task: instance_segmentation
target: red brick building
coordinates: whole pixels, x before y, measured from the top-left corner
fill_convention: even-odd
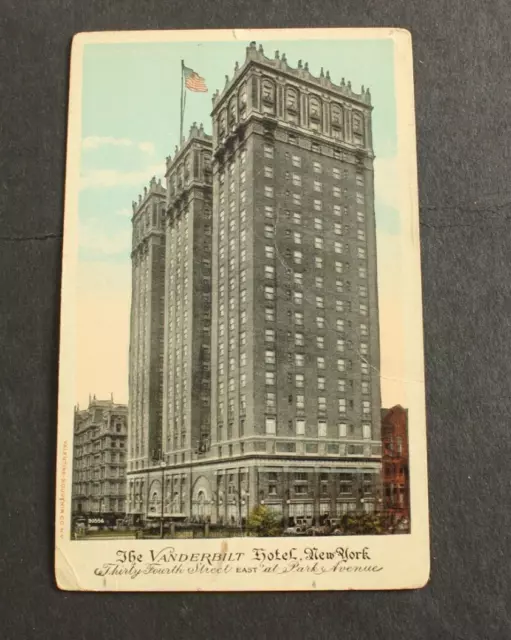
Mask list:
[[[383,487],[383,506],[385,511],[392,516],[392,520],[410,524],[409,465],[408,432],[408,411],[398,404],[390,409],[382,409],[382,465]]]

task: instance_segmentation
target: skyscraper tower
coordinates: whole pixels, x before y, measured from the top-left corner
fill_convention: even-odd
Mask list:
[[[213,182],[214,204],[213,245],[212,427],[211,432],[212,457],[248,467],[251,503],[263,501],[288,518],[339,514],[356,507],[373,510],[381,450],[380,419],[379,336],[370,91],[353,92],[350,83],[333,84],[328,72],[315,77],[301,61],[292,69],[278,51],[271,60],[253,42],[247,49],[245,62],[213,101]]]
[[[166,190],[154,177],[137,202],[133,202],[132,233],[132,283],[129,370],[128,474],[147,469],[156,454],[161,448],[162,410],[162,390],[164,299],[164,272],[165,248],[164,221]],[[141,503],[136,505],[133,498],[128,503],[128,511],[137,512],[141,509]]]

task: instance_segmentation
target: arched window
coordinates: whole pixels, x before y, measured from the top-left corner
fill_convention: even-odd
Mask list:
[[[238,103],[241,120],[242,119],[246,118],[247,98],[247,87],[245,82],[240,88],[238,95]]]
[[[352,125],[353,137],[356,144],[363,145],[364,143],[364,126],[363,115],[359,112],[353,112],[352,117]]]
[[[236,100],[233,96],[229,102],[228,110],[229,118],[229,127],[231,128],[236,125],[237,119],[237,109]]]
[[[331,118],[332,136],[335,138],[343,138],[343,112],[341,107],[337,104],[333,104],[331,110]]]
[[[265,79],[262,83],[262,108],[263,112],[275,113],[275,86],[273,82],[269,79]]]
[[[289,87],[286,90],[286,101],[285,105],[286,109],[286,116],[288,121],[298,123],[299,107],[299,95],[297,90],[293,88]]]
[[[322,116],[321,111],[321,102],[317,97],[311,96],[309,103],[309,127],[315,130],[319,130],[321,127]]]

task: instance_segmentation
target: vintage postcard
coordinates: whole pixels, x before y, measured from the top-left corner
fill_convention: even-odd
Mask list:
[[[56,508],[56,579],[60,589],[106,591],[208,591],[398,589],[422,587],[430,578],[424,374],[412,49],[410,33],[397,29],[312,29],[130,32],[78,34],[72,46],[64,233]]]

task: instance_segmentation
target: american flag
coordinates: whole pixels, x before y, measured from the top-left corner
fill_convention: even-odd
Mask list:
[[[204,78],[203,78],[193,70],[185,66],[184,65],[183,70],[185,81],[185,87],[191,91],[198,92],[207,92],[208,90]]]

